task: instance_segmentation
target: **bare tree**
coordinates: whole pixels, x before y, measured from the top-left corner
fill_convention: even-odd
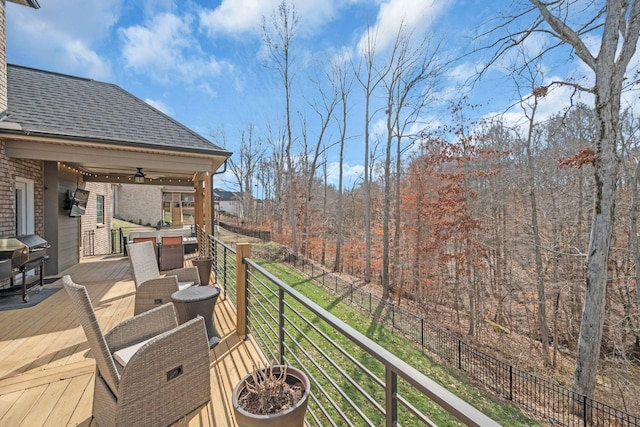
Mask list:
[[[593,144],[595,155],[595,176],[594,205],[586,267],[586,290],[581,322],[576,365],[572,388],[574,392],[593,397],[595,389],[605,315],[606,294],[608,273],[607,267],[614,220],[614,205],[619,166],[618,151],[618,140],[621,99],[625,77],[630,61],[636,51],[640,30],[640,0],[609,0],[602,2],[577,3],[572,0],[559,0],[548,2],[529,0],[532,8],[520,14],[507,17],[507,22],[516,22],[532,11],[538,14],[531,25],[515,34],[509,34],[494,43],[498,50],[495,60],[513,47],[522,44],[532,33],[541,32],[551,35],[557,39],[557,46],[569,46],[573,52],[593,73],[595,84],[587,88],[571,82],[562,82],[592,94],[595,98],[595,112],[599,129],[598,135]],[[594,35],[600,39],[599,51],[594,55],[587,47],[586,39]],[[542,49],[539,55],[543,55],[552,48]]]
[[[269,21],[263,17],[262,29],[264,41],[270,55],[271,63],[282,80],[285,102],[285,117],[286,135],[285,154],[287,165],[288,189],[288,209],[291,231],[292,251],[294,255],[298,254],[295,207],[294,166],[293,162],[292,147],[293,142],[291,108],[292,74],[292,66],[293,60],[291,46],[298,28],[298,16],[294,5],[289,4],[287,0],[283,0],[273,12]]]
[[[371,282],[371,171],[370,158],[371,154],[370,143],[370,123],[372,118],[371,105],[371,99],[376,89],[389,71],[389,65],[378,70],[375,59],[376,53],[376,42],[377,34],[370,26],[366,32],[365,44],[362,48],[360,53],[360,62],[356,73],[356,77],[363,89],[365,98],[364,137],[365,146],[364,149],[364,172],[363,183],[365,203],[364,210],[365,254],[365,266],[364,279],[365,283]]]
[[[304,206],[303,235],[303,241],[302,252],[305,253],[305,244],[309,234],[310,218],[310,210],[309,205],[311,200],[314,180],[319,166],[319,161],[321,157],[331,145],[327,145],[325,140],[333,117],[334,111],[338,103],[338,93],[335,86],[331,86],[329,91],[324,90],[321,82],[317,82],[319,96],[319,100],[311,103],[311,107],[317,116],[319,128],[312,148],[312,152],[307,151],[307,143],[306,120],[303,121],[304,124],[303,128],[305,144],[305,153],[304,158],[307,159],[305,171],[307,175],[306,190]]]
[[[549,336],[547,322],[546,308],[545,281],[542,257],[542,245],[538,220],[538,203],[536,191],[536,173],[532,146],[535,142],[536,115],[540,102],[547,94],[547,87],[536,87],[536,80],[542,77],[539,68],[533,64],[527,67],[532,88],[532,92],[525,102],[521,103],[523,113],[527,119],[527,134],[523,141],[526,155],[527,177],[530,206],[531,228],[533,236],[533,246],[535,257],[536,282],[538,295],[537,307],[538,321],[542,354],[545,366],[551,366],[551,361],[549,350]]]
[[[286,157],[285,153],[286,141],[284,134],[284,130],[280,128],[276,129],[270,127],[268,131],[267,141],[270,151],[266,153],[264,159],[262,167],[265,172],[262,176],[263,179],[262,184],[265,191],[265,197],[269,202],[269,209],[270,217],[275,219],[275,230],[278,235],[282,235],[283,231],[283,219],[285,208],[283,200],[285,196],[285,180],[282,173],[285,169]],[[267,185],[272,182],[273,186]]]
[[[243,212],[246,218],[253,218],[255,200],[252,192],[254,180],[258,165],[261,161],[264,151],[259,140],[254,140],[255,125],[249,124],[246,130],[244,128],[240,133],[240,145],[234,156],[229,158],[229,169],[234,176],[240,194]]]
[[[343,202],[343,186],[344,152],[347,135],[348,102],[352,87],[353,81],[353,77],[349,75],[347,68],[341,64],[339,65],[334,64],[332,72],[332,82],[334,89],[338,96],[338,103],[339,115],[335,113],[335,121],[339,130],[339,157],[338,166],[339,170],[338,185],[337,215],[336,219],[335,232],[336,237],[335,244],[335,257],[333,267],[334,271],[342,271],[341,259],[342,255],[342,246],[344,238],[343,233],[343,217],[344,213]]]
[[[383,257],[382,274],[383,298],[388,298],[390,290],[389,270],[390,264],[390,254],[391,192],[392,181],[391,176],[392,147],[395,141],[395,173],[394,222],[395,226],[394,241],[394,265],[396,269],[394,280],[399,280],[400,256],[400,232],[401,228],[400,207],[400,177],[402,170],[402,144],[415,139],[418,132],[411,133],[411,127],[416,124],[427,103],[434,88],[441,70],[441,66],[438,60],[439,46],[427,37],[419,38],[402,23],[400,23],[393,47],[388,58],[389,72],[385,74],[383,81],[385,91],[386,141],[384,172],[383,244]]]

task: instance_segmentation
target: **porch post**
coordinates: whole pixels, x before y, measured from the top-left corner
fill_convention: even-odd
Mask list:
[[[247,288],[247,274],[248,266],[244,265],[243,258],[250,258],[250,249],[251,247],[249,243],[238,243],[236,246],[236,307],[237,313],[236,326],[237,334],[241,337],[246,337],[247,333],[247,305],[248,301]]]
[[[203,182],[200,173],[194,183],[195,194],[194,207],[194,222],[197,226],[198,250],[200,256],[206,256],[206,247],[204,246],[206,241],[202,233],[204,221],[203,220]]]
[[[211,245],[210,239],[207,237],[210,235],[214,235],[212,216],[212,176],[208,171],[205,175],[203,182],[204,197],[203,206],[203,224],[206,231],[206,235],[204,236],[206,244],[206,256],[212,256]]]

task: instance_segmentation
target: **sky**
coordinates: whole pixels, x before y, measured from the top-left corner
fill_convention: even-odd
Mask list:
[[[257,136],[266,135],[283,117],[283,89],[263,42],[262,21],[269,18],[281,0],[133,0],[38,0],[41,8],[36,10],[7,2],[7,58],[9,63],[114,83],[210,140],[222,146],[221,129],[224,128],[224,148],[237,152],[241,131],[253,125]],[[481,115],[502,113],[515,123],[522,119],[521,109],[509,108],[520,95],[508,75],[510,56],[492,66],[480,82],[464,86],[488,61],[487,51],[471,53],[476,46],[474,36],[495,26],[498,18],[512,7],[512,2],[499,0],[291,0],[300,19],[294,47],[296,63],[293,84],[294,114],[299,118],[304,110],[313,129],[313,111],[310,106],[317,97],[317,86],[311,82],[330,64],[346,57],[355,58],[368,30],[378,35],[376,48],[382,56],[393,41],[400,23],[417,32],[431,35],[442,43],[437,56],[448,64],[439,77],[435,96],[420,122],[433,127],[447,118],[448,105],[463,93],[468,94],[469,102],[480,105],[475,113]],[[348,183],[355,184],[362,173],[362,98],[359,92],[354,98],[350,123],[352,129],[344,169]],[[541,65],[544,82],[567,77],[589,82],[589,71],[574,58],[561,52]],[[568,103],[568,88],[552,91],[540,108],[539,117],[549,116]],[[550,42],[542,38],[531,38],[522,49],[535,52]],[[233,190],[233,178],[229,174],[221,176],[216,185]],[[337,152],[330,149],[327,162],[335,167]],[[372,125],[372,133],[381,127],[382,121],[379,115]],[[338,129],[333,126],[327,139],[335,138]],[[335,183],[337,171],[330,168],[331,180]],[[597,39],[589,47],[597,49]]]

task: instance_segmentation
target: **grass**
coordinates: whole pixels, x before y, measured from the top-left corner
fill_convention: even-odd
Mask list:
[[[314,284],[312,280],[289,265],[269,262],[259,262],[263,267],[328,311],[392,353],[501,424],[507,426],[521,426],[544,425],[541,421],[529,418],[508,402],[503,401],[475,385],[461,372],[448,366],[439,364],[398,334]],[[322,353],[340,364],[343,370],[356,379],[357,386],[343,379],[340,373],[330,376],[347,392],[347,396],[376,426],[381,424],[382,416],[376,408],[359,395],[358,386],[364,389],[384,405],[384,393],[377,383],[371,380],[364,374],[363,367],[379,378],[384,379],[384,366],[345,338],[336,334],[332,327],[317,319],[310,325],[298,319],[291,310],[299,311],[304,317],[311,318],[315,317],[289,298],[291,309],[286,312],[292,323],[289,331],[287,355],[296,356],[301,360],[312,358],[317,362],[323,359]],[[399,393],[425,413],[438,425],[460,425],[458,421],[437,405],[424,397],[406,382],[398,380]],[[311,373],[324,390],[316,395],[328,394],[338,403],[346,396],[339,394],[329,380],[325,380],[321,371]],[[362,366],[354,364],[327,342],[327,336],[348,350]],[[402,425],[423,425],[406,411],[399,413]],[[267,328],[260,331],[262,335],[272,335],[273,342],[277,342],[276,331]],[[298,351],[295,343],[304,343],[305,355]],[[277,294],[268,297],[277,308]],[[260,323],[277,319],[277,313],[274,318],[264,317]],[[313,348],[311,341],[321,348]],[[324,370],[333,369],[323,366]],[[333,417],[339,414],[329,414]]]
[[[130,222],[119,219],[113,218],[111,225],[112,230],[122,229],[124,236],[128,236],[132,231],[155,230],[155,228],[145,226]]]

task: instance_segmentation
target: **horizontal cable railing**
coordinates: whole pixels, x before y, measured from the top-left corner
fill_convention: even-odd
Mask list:
[[[309,425],[367,425],[371,426],[442,425],[497,426],[497,423],[414,368],[319,306],[248,258],[244,258],[242,265],[246,267],[246,323],[252,336],[271,360],[297,367],[306,372],[310,379],[312,391],[307,418]]]
[[[236,250],[210,235],[208,235],[209,243],[209,247],[211,251],[210,255],[213,259],[213,271],[214,269],[217,284],[223,289],[224,298],[229,298],[230,303],[235,304],[236,298]]]
[[[455,335],[430,323],[422,317],[401,308],[390,302],[360,288],[355,284],[333,274],[300,257],[289,256],[288,262],[307,275],[315,282],[342,299],[358,307],[412,341],[417,347],[428,351],[447,361],[503,398],[513,401],[521,407],[545,419],[551,424],[559,426],[607,426],[640,427],[640,417],[631,414],[583,395],[574,393],[569,389],[508,364],[474,348]]]

